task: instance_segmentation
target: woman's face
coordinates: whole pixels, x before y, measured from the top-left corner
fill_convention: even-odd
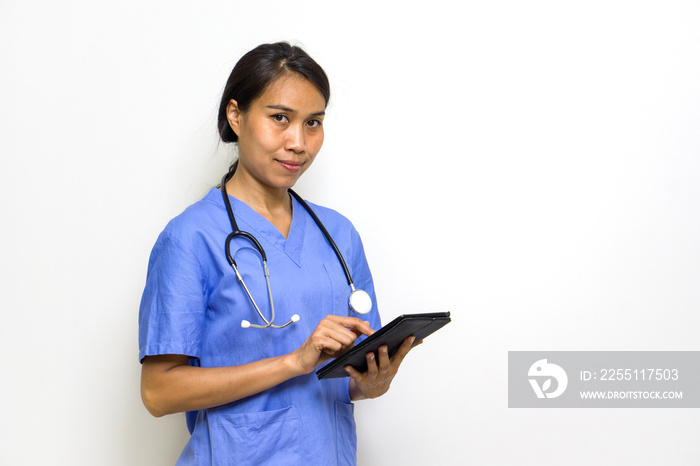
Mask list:
[[[238,137],[239,170],[243,171],[242,175],[250,176],[254,182],[267,189],[285,190],[292,187],[303,173],[310,167],[321,147],[324,139],[323,122],[326,104],[322,95],[312,83],[297,74],[291,73],[279,78],[270,85],[262,95],[255,99],[246,111],[241,112],[236,102],[231,100],[227,108],[227,114],[230,125]]]

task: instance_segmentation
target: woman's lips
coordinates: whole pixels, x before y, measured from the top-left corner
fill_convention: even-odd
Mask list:
[[[303,163],[301,162],[289,161],[277,160],[278,163],[289,172],[295,173],[299,171]]]

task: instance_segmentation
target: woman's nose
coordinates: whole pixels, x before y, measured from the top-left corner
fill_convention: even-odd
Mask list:
[[[285,149],[299,153],[306,151],[304,128],[300,126],[295,125],[290,127],[286,135],[287,138],[285,142]]]

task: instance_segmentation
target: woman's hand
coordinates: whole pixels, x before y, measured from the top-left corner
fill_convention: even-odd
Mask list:
[[[327,315],[318,325],[302,346],[290,354],[302,373],[307,374],[311,372],[320,364],[328,360],[339,356],[351,348],[358,337],[362,335],[370,335],[374,333],[368,322],[358,318]]]
[[[367,353],[367,372],[361,373],[350,366],[345,367],[346,372],[350,375],[350,392],[351,400],[356,401],[361,399],[374,398],[378,397],[386,393],[403,360],[410,350],[415,339],[413,336],[405,340],[394,355],[390,359],[388,355],[388,348],[385,346],[380,347],[376,359],[374,353]]]

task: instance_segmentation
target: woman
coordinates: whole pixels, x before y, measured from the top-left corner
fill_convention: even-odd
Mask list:
[[[325,73],[302,49],[283,43],[261,45],[248,53],[234,66],[222,97],[219,114],[219,131],[223,141],[237,144],[238,158],[221,184],[166,225],[153,249],[139,315],[143,402],[154,416],[186,411],[191,437],[177,464],[355,464],[356,440],[352,401],[384,395],[413,341],[409,338],[391,359],[385,351],[367,355],[368,371],[362,374],[347,366],[348,378],[318,380],[314,373],[317,366],[345,352],[360,337],[381,326],[378,311],[374,306],[364,320],[348,309],[350,290],[340,262],[325,236],[301,203],[288,191],[313,162],[324,141],[323,121],[331,90]],[[372,279],[359,236],[349,221],[334,211],[315,205],[311,206],[346,259],[355,284],[375,301]],[[259,250],[249,237],[228,237],[235,227],[252,234],[265,252],[270,273],[266,281]]]

